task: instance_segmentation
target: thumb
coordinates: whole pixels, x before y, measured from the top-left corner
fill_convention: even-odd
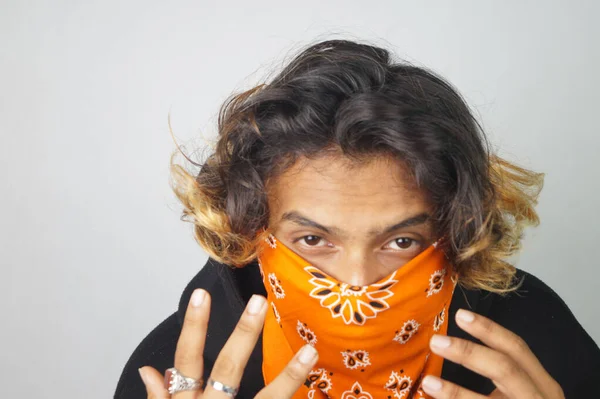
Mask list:
[[[170,399],[170,394],[164,386],[163,377],[157,370],[149,366],[144,366],[138,370],[143,381],[148,395],[148,399]]]

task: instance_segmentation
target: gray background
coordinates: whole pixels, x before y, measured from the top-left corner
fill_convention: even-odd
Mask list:
[[[599,28],[594,19],[600,11],[599,2],[571,1],[441,1],[304,1],[289,5],[281,1],[174,2],[158,1],[12,1],[2,1],[0,16],[0,176],[3,194],[0,198],[0,310],[2,317],[0,379],[4,396],[110,398],[125,361],[143,337],[176,308],[181,290],[207,259],[192,237],[191,225],[179,221],[180,207],[168,187],[168,158],[174,146],[167,129],[167,114],[171,110],[174,132],[190,153],[215,133],[215,115],[220,104],[231,91],[249,87],[311,40],[340,37],[364,39],[392,48],[398,55],[431,67],[453,82],[477,111],[499,151],[512,160],[548,174],[539,209],[543,225],[529,232],[517,265],[539,276],[563,297],[588,332],[600,342],[596,294],[600,273],[597,262],[599,173],[598,156]]]

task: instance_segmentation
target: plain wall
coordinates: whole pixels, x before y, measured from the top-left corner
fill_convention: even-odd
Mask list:
[[[95,399],[111,397],[124,364],[140,340],[175,309],[183,288],[208,258],[193,239],[191,225],[180,221],[181,208],[169,188],[168,160],[174,147],[166,122],[170,110],[175,135],[189,153],[204,145],[201,136],[214,137],[216,113],[222,101],[233,91],[250,87],[301,47],[317,39],[346,37],[386,46],[400,56],[432,68],[456,85],[478,114],[501,154],[530,168],[548,173],[539,208],[542,226],[528,232],[517,266],[537,275],[560,294],[589,333],[600,342],[597,289],[600,273],[597,260],[600,184],[598,118],[600,31],[596,20],[600,3],[591,1],[426,1],[313,1],[293,2],[269,1],[40,1],[2,1],[0,15],[0,180],[3,188],[0,198],[0,310],[2,317],[0,375],[3,397],[71,397]]]

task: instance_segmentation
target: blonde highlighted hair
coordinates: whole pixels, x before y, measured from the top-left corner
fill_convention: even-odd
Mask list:
[[[516,289],[515,269],[507,260],[521,249],[524,227],[539,225],[539,218],[535,210],[544,175],[518,166],[493,153],[481,128],[459,93],[446,81],[429,70],[406,63],[393,61],[387,50],[366,44],[342,40],[331,40],[314,44],[297,55],[272,81],[231,97],[223,104],[219,116],[217,146],[202,164],[199,173],[193,174],[174,161],[177,150],[171,158],[171,187],[183,206],[182,219],[193,223],[196,240],[212,258],[234,267],[242,267],[255,259],[258,241],[264,238],[263,228],[268,227],[267,182],[281,174],[301,156],[315,156],[333,147],[349,157],[361,158],[382,153],[396,157],[408,166],[417,184],[427,192],[436,209],[433,218],[437,236],[448,238],[440,244],[460,274],[459,283],[466,288],[505,293]]]

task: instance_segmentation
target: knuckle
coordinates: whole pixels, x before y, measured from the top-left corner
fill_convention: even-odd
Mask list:
[[[252,334],[256,332],[257,330],[255,323],[252,323],[252,321],[245,317],[242,317],[238,322],[236,326],[236,329],[238,333],[247,334]]]
[[[295,381],[304,381],[306,377],[306,373],[298,367],[293,365],[288,365],[288,366],[284,368],[283,372],[285,377],[290,380]]]
[[[513,349],[519,352],[529,352],[530,350],[529,345],[519,336],[515,334],[514,333],[510,339],[510,345],[515,348]]]
[[[192,327],[198,324],[198,316],[193,311],[187,310],[184,317],[184,326],[190,326]]]
[[[496,365],[496,378],[499,380],[506,380],[512,378],[519,373],[519,369],[516,364],[507,357],[503,355],[498,361]]]
[[[205,332],[208,322],[208,318],[204,315],[201,314],[196,310],[192,311],[187,311],[184,318],[183,326],[183,330],[190,331],[198,331]]]
[[[490,334],[494,332],[495,328],[495,324],[489,319],[482,317],[478,318],[481,328],[485,334]]]
[[[463,360],[471,359],[473,356],[475,346],[472,342],[468,341],[466,341],[460,340],[462,341],[458,341],[459,350],[462,355]]]
[[[217,359],[213,367],[212,374],[220,376],[227,376],[234,375],[238,374],[241,370],[241,368],[233,358],[226,354],[221,354]]]
[[[181,367],[181,365],[195,365],[199,363],[202,359],[202,356],[191,351],[185,350],[179,350],[176,356],[177,358],[179,367]]]

